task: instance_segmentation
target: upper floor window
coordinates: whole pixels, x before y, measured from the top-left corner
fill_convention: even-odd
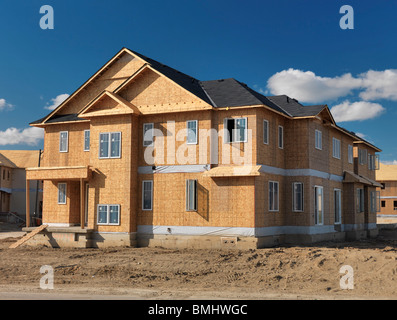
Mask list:
[[[283,149],[284,145],[284,135],[283,126],[279,126],[278,129],[278,147],[281,149]]]
[[[187,144],[197,144],[197,133],[198,121],[196,120],[190,120],[192,121],[187,121],[187,131],[188,129],[187,136]]]
[[[358,158],[359,164],[364,165],[367,163],[367,150],[365,149],[358,149]]]
[[[225,135],[224,140],[226,143],[231,142],[247,142],[247,118],[237,118],[235,119],[225,119],[224,122]]]
[[[264,120],[263,123],[263,140],[264,144],[269,144],[269,122],[268,120]]]
[[[84,133],[84,151],[90,151],[90,130],[85,130]]]
[[[322,132],[318,130],[315,130],[315,148],[321,150],[322,150]]]
[[[353,164],[353,147],[352,145],[348,145],[348,163]]]
[[[152,123],[144,123],[143,126],[143,146],[145,147],[152,146],[154,141],[154,134],[153,130],[154,128],[154,124]]]
[[[99,158],[120,158],[121,156],[121,132],[114,132],[112,133],[100,133],[100,139]]]
[[[61,131],[60,133],[59,148],[59,152],[68,152],[68,131]]]
[[[340,140],[335,138],[333,138],[333,157],[339,159],[340,159],[341,155]]]

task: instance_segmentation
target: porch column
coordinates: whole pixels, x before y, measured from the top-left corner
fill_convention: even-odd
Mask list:
[[[84,184],[84,180],[82,179],[80,179],[80,219],[81,229],[84,229],[85,227],[85,199]]]
[[[30,195],[29,180],[26,179],[26,212],[26,227],[30,227]]]

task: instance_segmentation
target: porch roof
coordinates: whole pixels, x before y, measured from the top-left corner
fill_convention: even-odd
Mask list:
[[[85,180],[90,178],[92,171],[90,166],[70,166],[68,167],[46,167],[26,168],[26,179],[29,180],[78,180],[83,179]]]
[[[354,182],[372,186],[376,187],[380,187],[383,186],[379,183],[373,180],[368,178],[354,173],[349,171],[345,171],[343,182],[348,183],[354,183]]]

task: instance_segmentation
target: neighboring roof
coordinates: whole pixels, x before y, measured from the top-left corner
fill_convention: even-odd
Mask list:
[[[327,107],[326,105],[314,105],[304,106],[300,104],[298,100],[291,98],[286,95],[279,95],[277,96],[267,96],[267,98],[289,114],[293,117],[304,117],[315,116],[319,114],[323,109]]]
[[[12,168],[16,168],[15,164],[13,163],[8,159],[0,153],[0,167],[2,166]]]
[[[39,150],[0,150],[0,166],[3,160],[9,163],[8,167],[14,168],[18,168],[37,167],[39,159]]]
[[[379,163],[379,170],[376,170],[376,180],[379,181],[397,181],[397,165],[388,165],[381,163]]]

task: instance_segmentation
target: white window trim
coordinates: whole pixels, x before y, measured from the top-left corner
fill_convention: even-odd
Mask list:
[[[98,204],[97,207],[97,225],[120,225],[120,205],[118,204]],[[106,206],[107,208],[107,223],[100,223],[98,222],[99,216],[99,206]],[[114,206],[118,207],[118,222],[116,223],[110,223],[109,220],[110,222],[109,216],[110,218],[110,206]]]
[[[341,159],[341,141],[338,139],[334,137],[332,139],[333,150],[332,155],[333,153],[333,158],[337,159]],[[338,144],[338,149],[334,148],[336,147],[335,144]]]
[[[59,138],[59,152],[63,153],[67,153],[68,151],[68,140],[69,136],[68,131],[60,131]],[[66,150],[61,150],[61,146],[62,136],[63,133],[66,133]]]
[[[86,152],[90,151],[90,142],[89,140],[88,149],[86,149],[85,138],[86,140],[86,132],[90,132],[90,130],[84,130],[84,141],[83,139],[84,147],[84,152]],[[91,134],[90,136],[90,141],[91,139]]]
[[[322,131],[316,129],[315,132],[315,148],[318,150],[322,150]],[[319,140],[318,138],[319,136]]]
[[[278,147],[279,149],[283,149],[284,147],[284,127],[280,125],[278,127],[278,133],[277,131],[278,139]],[[280,130],[281,128],[282,138],[283,139],[280,139]]]
[[[186,141],[188,145],[196,145],[198,142],[198,120],[189,120],[187,121],[186,122],[186,126],[187,130]],[[189,129],[189,125],[188,127],[189,122],[195,122],[196,126],[196,132],[195,141],[193,142],[188,142],[188,137]]]
[[[348,162],[349,164],[353,164],[354,155],[353,154],[353,146],[349,144],[348,147]]]
[[[293,182],[292,185],[292,211],[295,212],[304,212],[304,183],[302,182]],[[301,196],[302,198],[302,209],[300,210],[296,210],[295,207],[295,184],[301,184],[302,186],[302,192]]]
[[[267,145],[269,145],[269,121],[265,119],[263,121],[263,143]],[[266,129],[266,133],[267,141],[265,141],[265,121],[267,124]]]
[[[122,148],[122,132],[101,132],[99,135],[99,159],[117,159],[121,158]],[[120,145],[119,150],[120,150],[120,154],[117,156],[111,156],[111,134],[118,134],[116,133],[120,134],[120,142],[119,140]],[[109,136],[108,145],[108,156],[106,157],[102,157],[100,156],[101,148],[100,136],[104,134],[106,134]]]
[[[342,190],[338,188],[334,188],[334,206],[335,206],[335,201],[336,201],[335,197],[335,193],[336,191],[340,193],[339,204],[339,213],[338,211],[339,222],[336,222],[336,219],[334,222],[335,225],[340,225],[342,222]],[[336,208],[334,207],[334,216],[335,214]]]
[[[61,205],[66,205],[67,203],[67,183],[58,183],[58,198],[57,203]],[[64,191],[65,189],[64,194],[65,201],[64,202],[60,202],[60,196],[59,198],[60,194],[60,186],[63,185],[65,186]]]
[[[278,181],[269,181],[268,186],[268,202],[269,200],[268,206],[269,212],[279,212],[279,207],[280,189],[279,187],[280,185]],[[277,195],[277,209],[271,209],[270,206],[270,183],[276,183],[278,185],[277,190],[278,190]],[[274,197],[274,190],[273,192],[273,204],[275,204],[276,203]]]
[[[143,135],[142,139],[143,141],[142,140],[143,147],[152,147],[154,144],[154,123],[144,123],[143,126]],[[150,143],[151,144],[145,144],[145,126],[148,126],[146,125],[151,125],[152,129],[151,127],[152,133],[152,139]]]
[[[247,143],[248,141],[248,118],[246,117],[238,117],[236,118],[224,118],[224,143]],[[245,137],[244,141],[236,140],[235,141],[235,136],[237,133],[236,125],[236,121],[240,119],[245,119],[245,125],[246,123],[245,131],[244,135]],[[232,131],[230,138],[229,136],[230,141],[228,141],[226,140],[227,136],[227,130],[225,125],[228,120],[233,120],[235,123],[235,127],[234,131]]]
[[[143,180],[142,183],[142,210],[145,211],[152,211],[153,209],[153,180]],[[151,196],[150,209],[146,208],[145,210],[144,205],[144,186],[145,182],[150,182],[151,186],[150,192]]]
[[[314,187],[315,191],[317,187],[318,188],[322,190],[321,204],[322,212],[322,222],[320,223],[318,222],[318,218],[316,216],[316,211],[314,212],[315,216],[315,220],[317,220],[317,224],[316,222],[315,225],[324,225],[324,187],[319,185],[315,185]],[[315,192],[314,199],[314,207],[315,209],[316,197],[317,199],[316,194]]]

